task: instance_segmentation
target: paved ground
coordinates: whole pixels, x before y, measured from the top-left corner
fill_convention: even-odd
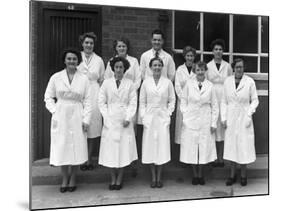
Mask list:
[[[60,193],[57,185],[38,185],[32,187],[32,209],[39,209],[50,208],[84,206],[97,205],[112,204],[159,201],[204,198],[237,196],[261,194],[268,194],[268,178],[256,178],[248,179],[248,185],[244,188],[238,183],[232,186],[225,186],[225,180],[207,180],[205,186],[192,186],[189,179],[184,180],[168,180],[164,181],[164,187],[161,189],[152,189],[149,185],[149,181],[139,178],[138,178],[125,181],[123,189],[119,191],[108,191],[108,183],[80,184],[77,190],[72,193]]]

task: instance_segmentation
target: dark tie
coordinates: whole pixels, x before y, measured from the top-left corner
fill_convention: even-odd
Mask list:
[[[155,58],[159,58],[159,51],[156,51],[155,54]]]
[[[200,91],[202,87],[202,84],[200,83],[198,85]]]
[[[117,89],[118,87],[119,89],[120,84],[120,80],[116,80]]]

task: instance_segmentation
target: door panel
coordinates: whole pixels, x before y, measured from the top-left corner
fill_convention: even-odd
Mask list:
[[[55,73],[63,69],[64,65],[62,59],[62,50],[68,47],[74,47],[82,51],[78,36],[86,32],[93,31],[100,39],[101,35],[101,13],[99,8],[96,8],[79,5],[79,10],[72,9],[67,11],[61,4],[52,3],[54,4],[45,8],[43,6],[42,11],[39,15],[41,27],[41,31],[39,32],[38,43],[40,43],[38,57],[38,81],[37,85],[38,91],[37,103],[38,107],[38,116],[37,121],[38,131],[36,148],[37,152],[34,156],[38,159],[49,157],[50,145],[50,120],[51,116],[45,107],[44,98],[44,93],[50,77]],[[97,42],[95,46],[95,51],[101,56],[101,42]]]

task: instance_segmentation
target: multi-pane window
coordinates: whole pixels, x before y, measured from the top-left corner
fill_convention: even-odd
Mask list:
[[[245,59],[246,70],[244,71],[255,78],[263,80],[268,80],[268,60],[269,48],[268,44],[269,22],[269,18],[266,16],[240,15],[196,12],[182,11],[174,11],[173,16],[173,47],[175,54],[175,61],[178,65],[180,61],[182,64],[184,59],[180,56],[183,46],[190,45],[197,49],[198,54],[197,58],[208,62],[212,59],[212,50],[210,45],[213,40],[219,38],[224,39],[226,44],[223,59],[231,63],[237,57]]]

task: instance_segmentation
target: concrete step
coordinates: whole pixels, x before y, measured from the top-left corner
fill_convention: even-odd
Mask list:
[[[43,159],[34,162],[32,166],[32,185],[57,185],[61,183],[61,176],[59,167],[51,167],[49,164],[49,159]],[[178,161],[172,161],[163,166],[163,179],[172,179],[180,182],[192,177],[192,170],[190,165],[183,164]],[[93,171],[78,171],[77,180],[78,183],[96,183],[110,181],[110,174],[109,169],[102,166],[96,164]],[[268,155],[258,155],[256,161],[248,166],[248,171],[247,173],[249,178],[268,178]],[[137,179],[150,181],[150,170],[148,165],[143,165],[140,161],[136,161],[133,165],[126,167],[124,175],[124,180],[133,180],[135,176]],[[206,166],[204,172],[206,179],[224,179],[228,177],[229,173],[229,163],[225,162],[225,168],[214,168],[210,165]]]

